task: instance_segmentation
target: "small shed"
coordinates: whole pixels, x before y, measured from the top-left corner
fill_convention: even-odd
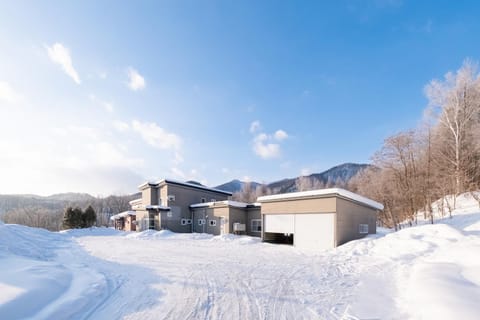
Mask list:
[[[348,241],[361,238],[368,234],[376,234],[376,220],[378,211],[383,210],[383,205],[375,201],[340,188],[332,188],[282,194],[259,197],[257,201],[261,203],[261,213],[263,225],[262,240],[266,242],[290,244],[300,248],[317,250],[330,249],[340,245]]]
[[[110,220],[113,221],[115,229],[125,231],[136,231],[136,212],[134,211],[125,211],[110,217]]]

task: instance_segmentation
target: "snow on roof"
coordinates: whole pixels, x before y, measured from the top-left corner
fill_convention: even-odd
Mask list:
[[[221,193],[232,196],[232,193],[228,191],[212,188],[206,186],[194,184],[192,183],[183,182],[171,179],[163,179],[156,182],[147,181],[137,187],[141,190],[148,186],[157,187],[161,184],[164,183],[168,183],[181,185],[194,188],[201,189],[214,192]]]
[[[141,205],[134,205],[133,204],[132,209],[137,210],[148,210],[152,209],[157,210],[170,210],[170,207],[166,206],[158,205],[145,205],[139,204]]]
[[[135,216],[136,214],[136,212],[134,211],[126,211],[119,213],[110,217],[110,220],[115,220],[129,216]]]
[[[257,201],[261,202],[279,200],[295,198],[302,198],[319,196],[328,195],[339,195],[344,197],[364,204],[379,210],[383,210],[384,206],[382,204],[370,199],[346,190],[339,188],[330,188],[328,189],[323,189],[306,191],[281,194],[272,195],[259,197]]]
[[[132,205],[142,201],[142,198],[137,198],[139,199],[136,199],[129,201],[129,204]]]
[[[191,208],[193,208],[208,207],[217,204],[223,204],[234,207],[245,208],[251,204],[236,201],[228,200],[224,200],[226,201],[221,201],[209,202],[199,203],[190,205]]]
[[[170,207],[166,206],[158,205],[148,205],[144,207],[146,208],[144,209],[151,209],[166,210],[170,210]]]

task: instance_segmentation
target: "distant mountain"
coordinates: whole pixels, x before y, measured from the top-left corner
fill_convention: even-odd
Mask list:
[[[59,201],[76,202],[91,201],[95,199],[96,198],[91,195],[86,193],[75,193],[69,192],[71,193],[64,193],[56,194],[45,197],[47,199],[49,199]]]
[[[345,163],[340,165],[339,165],[320,173],[315,173],[305,177],[313,181],[318,181],[326,187],[342,185],[348,183],[356,174],[365,169],[371,167],[371,165],[367,164]],[[287,178],[268,184],[267,187],[272,190],[273,193],[285,193],[297,191],[296,186],[296,181],[298,177],[293,178]],[[215,188],[232,192],[236,192],[241,190],[246,183],[236,179],[216,187]],[[255,188],[261,185],[260,183],[252,182],[252,187]]]
[[[244,182],[237,179],[235,179],[231,181],[215,187],[215,189],[217,189],[227,191],[234,193],[239,191],[243,189],[244,185],[248,182]],[[255,189],[262,184],[255,182],[250,182],[252,188]]]
[[[304,177],[313,181],[318,181],[326,187],[343,186],[351,180],[356,174],[365,169],[372,166],[368,164],[345,163],[331,168],[321,173],[315,173]],[[294,177],[296,178],[285,179],[268,184],[267,187],[271,189],[273,193],[285,193],[297,191],[296,182],[299,177]]]

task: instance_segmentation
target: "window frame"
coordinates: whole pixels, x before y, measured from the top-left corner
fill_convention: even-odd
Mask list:
[[[197,222],[199,226],[204,225],[206,224],[206,220],[204,219],[199,218]]]
[[[251,222],[251,232],[260,233],[262,232],[262,226],[263,228],[262,219],[252,219]],[[261,230],[256,230],[254,227],[254,221],[257,225],[257,228],[259,225],[260,229]]]
[[[217,226],[216,219],[210,219],[209,222],[209,226],[211,227],[215,227]]]
[[[358,230],[360,234],[368,234],[369,232],[369,225],[367,224],[359,224],[359,226]]]

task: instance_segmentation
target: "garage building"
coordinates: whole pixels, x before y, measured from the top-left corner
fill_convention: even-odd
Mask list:
[[[383,205],[372,200],[340,188],[325,189],[274,195],[259,197],[257,201],[261,204],[262,230],[262,240],[266,242],[290,244],[300,248],[317,250],[330,249],[349,241],[361,238],[368,234],[376,234],[376,220],[378,211],[383,209]]]

